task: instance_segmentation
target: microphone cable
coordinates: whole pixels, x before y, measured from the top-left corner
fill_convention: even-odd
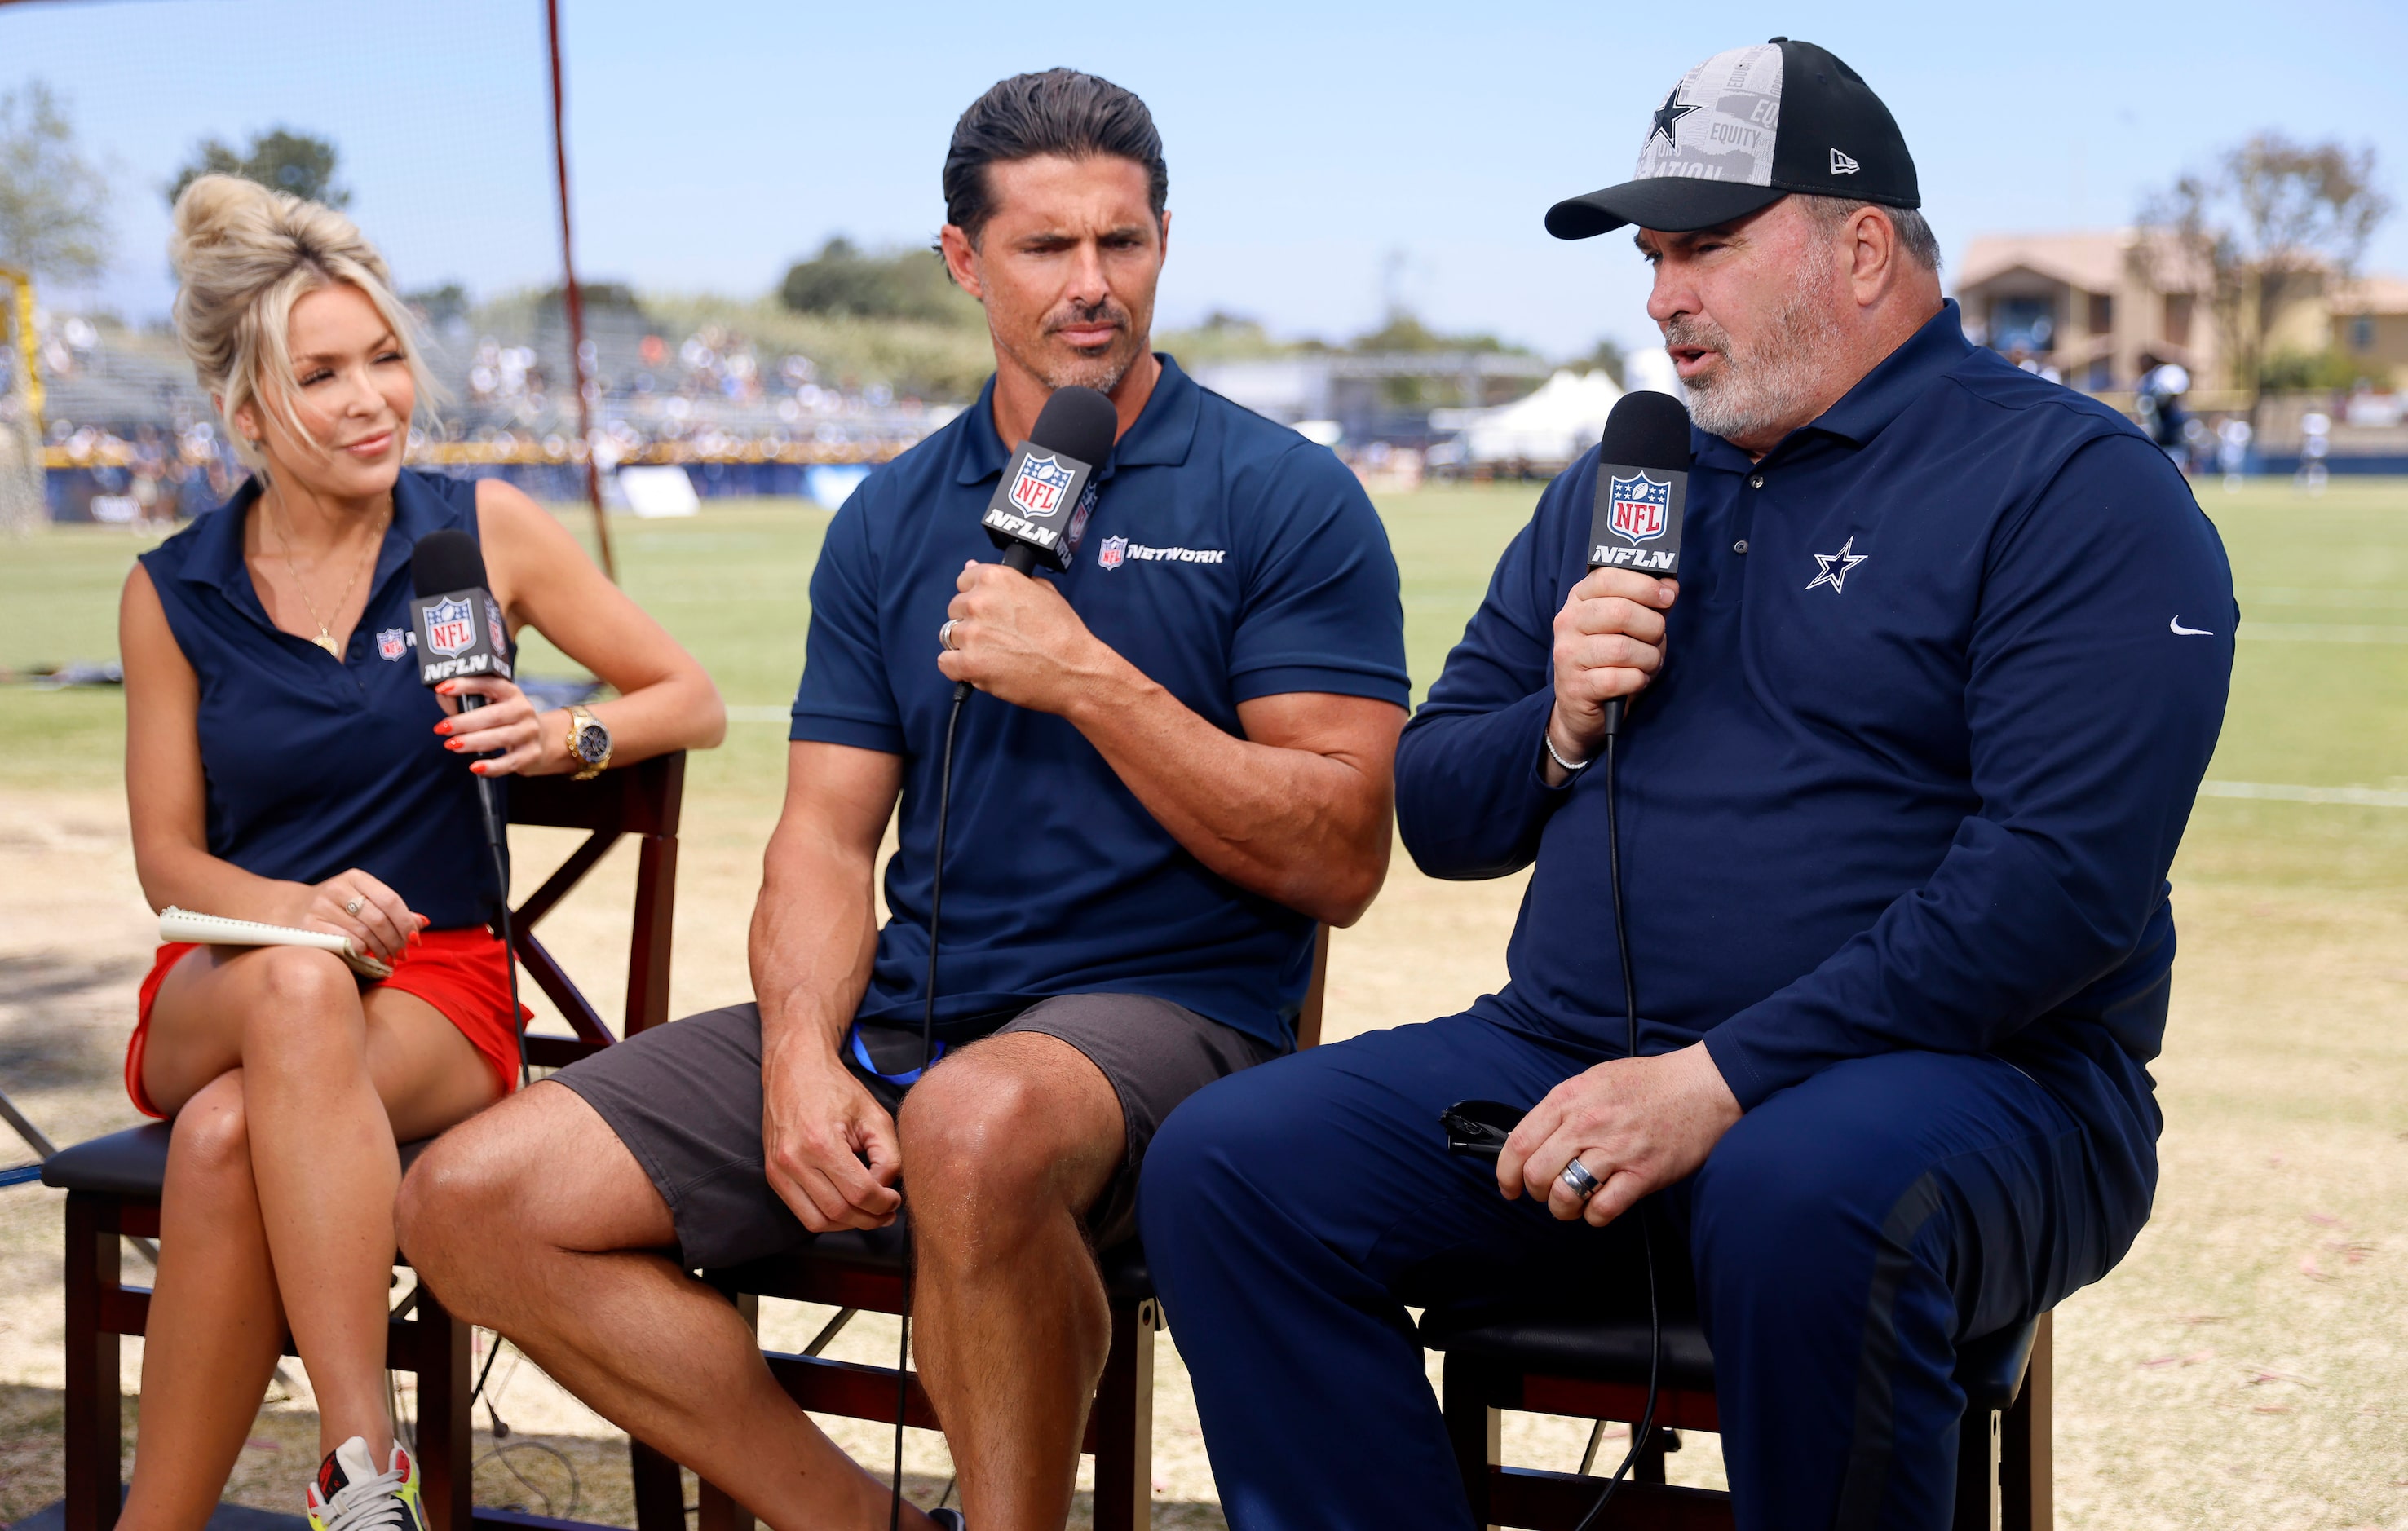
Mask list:
[[[956,729],[965,705],[973,689],[968,681],[955,682],[940,754],[938,810],[932,872],[928,961],[922,1025],[923,1052],[918,1078],[924,1079],[934,1059],[934,1033],[943,872]],[[908,1203],[897,1215],[902,1245],[902,1285],[896,1373],[895,1436],[889,1531],[900,1531],[905,1418],[908,1409],[910,1338],[914,1271]]]
[[[1623,708],[1609,705],[1604,743],[1604,761],[1611,899],[1624,993],[1627,1056],[1635,1060],[1640,1056],[1636,997],[1625,909],[1619,842],[1616,747]],[[1597,1500],[1574,1531],[1591,1531],[1650,1439],[1658,1403],[1662,1346],[1662,1324],[1653,1232],[1643,1201],[1632,1209],[1639,1220],[1648,1282],[1651,1343],[1647,1392],[1641,1419],[1633,1430],[1629,1449]]]

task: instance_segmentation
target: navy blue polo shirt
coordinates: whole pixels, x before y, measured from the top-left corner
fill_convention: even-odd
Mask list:
[[[1723,439],[1696,432],[1679,600],[1669,616],[1667,665],[1632,708],[1621,743],[1621,825],[1630,940],[1645,1052],[1703,1041],[1743,1107],[1843,1060],[1896,1050],[1994,1051],[2051,1085],[2094,1127],[2146,1152],[2159,1125],[2144,1065],[2158,1052],[2174,936],[2166,875],[2222,723],[2238,615],[2221,541],[2166,456],[2113,410],[1967,343],[1953,302],[1811,425],[1791,434],[1758,464]],[[1402,741],[1398,763],[1400,829],[1418,864],[1436,876],[1474,879],[1536,864],[1509,952],[1510,983],[1477,1009],[1519,1026],[1623,1047],[1622,986],[1610,920],[1604,771],[1595,767],[1551,790],[1538,766],[1552,699],[1551,622],[1584,569],[1597,467],[1594,452],[1551,484]]]
[[[478,535],[474,483],[404,470],[394,491],[394,514],[370,575],[370,596],[339,663],[311,641],[277,628],[264,608],[243,557],[243,527],[261,493],[259,479],[249,479],[230,499],[142,556],[174,637],[199,681],[198,736],[205,780],[207,845],[210,853],[261,877],[314,884],[354,867],[376,877],[439,929],[473,927],[492,915],[495,890],[468,758],[446,750],[433,726],[444,714],[430,690],[421,685],[411,635],[409,555],[418,537],[442,528]]]
[[[1097,474],[1098,500],[1072,567],[1050,578],[1093,633],[1198,715],[1235,736],[1240,702],[1283,693],[1329,693],[1409,704],[1398,573],[1380,520],[1352,473],[1325,449],[1197,385],[1166,355],[1154,393]],[[1311,970],[1313,922],[1211,873],[1154,819],[1079,731],[1066,721],[973,693],[959,722],[947,850],[938,1009],[941,1028],[1064,994],[1111,992],[1161,996],[1272,1044],[1287,1047]],[[937,667],[938,635],[965,560],[997,558],[979,521],[1008,458],[994,424],[991,379],[974,408],[868,477],[834,517],[812,581],[809,646],[790,737],[900,754],[906,763],[897,849],[885,872],[888,910],[860,1019],[915,1019],[923,1007],[938,768],[953,687]]]

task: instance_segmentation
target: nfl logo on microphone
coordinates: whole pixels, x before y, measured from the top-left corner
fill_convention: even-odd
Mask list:
[[[1032,454],[1025,459],[1010,493],[1010,501],[1026,515],[1038,518],[1050,517],[1060,508],[1064,494],[1075,478],[1073,470],[1062,465],[1055,456],[1037,456]]]
[[[1666,531],[1670,482],[1654,480],[1642,472],[1628,478],[1614,477],[1610,481],[1611,528],[1617,535],[1635,543],[1658,537]]]
[[[425,647],[435,654],[447,658],[457,656],[476,646],[477,638],[473,610],[469,601],[448,597],[427,607],[425,616]]]
[[[1123,536],[1105,538],[1100,546],[1097,557],[1098,566],[1106,569],[1116,568],[1124,562],[1128,539]]]

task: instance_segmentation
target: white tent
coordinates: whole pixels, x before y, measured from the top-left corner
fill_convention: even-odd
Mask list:
[[[1607,417],[1623,392],[1602,369],[1583,375],[1561,369],[1535,393],[1513,403],[1480,412],[1469,424],[1462,438],[1467,459],[1474,463],[1526,462],[1548,464],[1569,463],[1598,439]]]

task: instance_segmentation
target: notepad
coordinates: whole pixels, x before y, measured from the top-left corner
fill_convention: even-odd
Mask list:
[[[391,977],[391,966],[363,950],[355,938],[332,933],[198,913],[170,906],[160,913],[159,934],[161,941],[248,946],[294,946],[333,952],[356,972],[374,980]]]

